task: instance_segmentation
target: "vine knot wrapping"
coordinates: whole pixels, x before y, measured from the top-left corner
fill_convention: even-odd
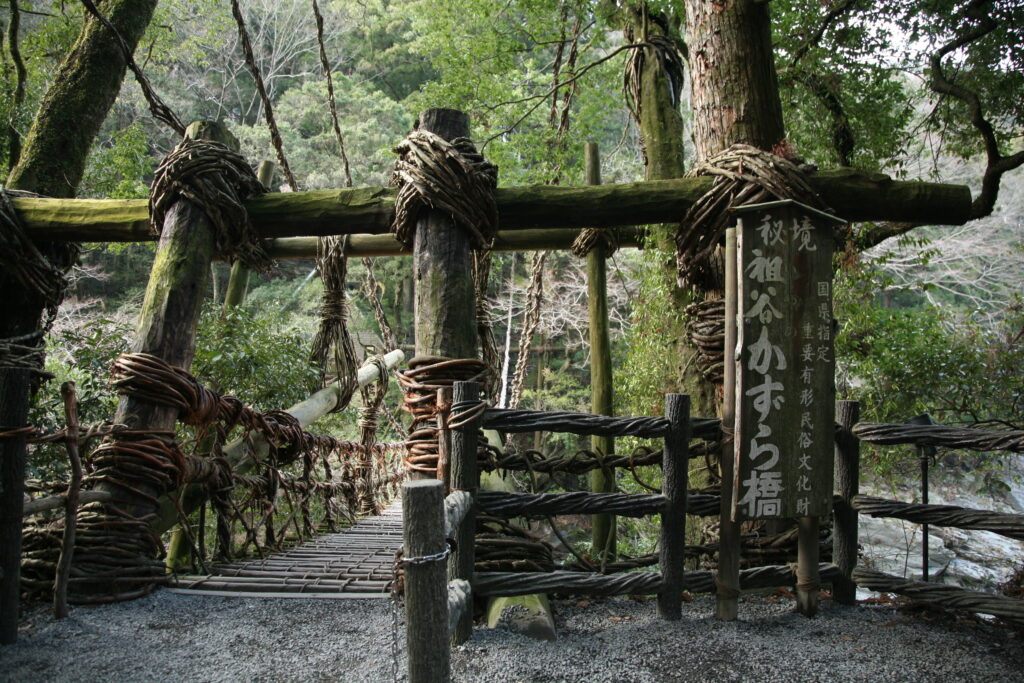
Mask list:
[[[166,213],[177,200],[183,198],[195,203],[206,215],[214,228],[216,254],[230,261],[238,260],[251,269],[266,272],[272,265],[272,261],[251,224],[243,200],[267,192],[243,157],[223,144],[212,140],[186,138],[165,158],[156,171],[150,194],[150,217],[153,230],[157,235],[161,231]]]
[[[77,246],[72,244],[55,245],[50,247],[48,256],[28,236],[10,201],[11,197],[37,197],[33,193],[0,188],[0,264],[6,276],[37,296],[44,306],[45,316],[40,330],[20,336],[0,340],[0,367],[21,368],[29,370],[39,377],[50,378],[49,374],[43,371],[45,356],[44,337],[51,327],[67,286],[62,266],[70,265],[77,255]]]
[[[494,191],[497,185],[497,167],[485,160],[469,139],[459,137],[450,142],[439,136],[424,130],[415,130],[393,150],[400,156],[396,163],[391,180],[392,185],[399,188],[392,231],[400,242],[408,247],[412,246],[416,220],[424,207],[448,212],[456,223],[466,229],[477,249],[487,249],[492,245],[497,229],[498,217]]]
[[[736,144],[700,164],[688,173],[688,177],[715,176],[714,185],[688,209],[675,235],[678,277],[681,286],[696,286],[706,291],[720,289],[712,257],[732,219],[729,209],[741,206],[779,199],[794,199],[815,208],[828,212],[828,207],[808,183],[803,174],[794,162],[748,145]]]

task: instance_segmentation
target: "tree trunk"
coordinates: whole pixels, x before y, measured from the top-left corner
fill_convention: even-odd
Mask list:
[[[73,197],[82,178],[90,148],[119,92],[126,70],[126,63],[115,39],[101,23],[87,13],[82,31],[56,73],[27,136],[19,161],[8,177],[7,186],[56,197]],[[156,0],[106,0],[99,5],[104,15],[133,50],[147,28],[157,4]]]
[[[7,178],[6,187],[57,197],[73,197],[83,174],[90,147],[119,91],[126,67],[123,57],[106,29],[93,19],[86,18],[79,37],[59,68],[43,100],[23,147],[18,163]],[[0,611],[12,615],[16,629],[25,444],[21,439],[6,439],[1,454],[6,465],[0,477],[0,518],[0,543],[8,560],[1,567],[4,597]],[[28,335],[38,331],[45,302],[10,278],[5,269],[0,268],[0,289],[6,297],[5,313],[0,318],[0,339]],[[151,19],[157,0],[107,0],[103,8],[111,22],[133,50]],[[0,405],[6,406],[3,414],[12,418],[28,410],[29,386],[23,372],[4,369],[0,371]],[[41,251],[63,268],[69,267],[70,250],[41,243]],[[1,638],[4,643],[14,641],[17,632],[5,628]]]
[[[771,152],[786,137],[771,40],[771,28],[767,3],[753,0],[731,0],[711,3],[700,0],[685,0],[686,31],[691,79],[691,105],[693,114],[696,161],[701,162],[736,143],[742,142]]]
[[[645,179],[650,180],[665,180],[684,176],[683,120],[679,112],[679,102],[669,75],[663,68],[654,47],[646,47],[638,84],[639,128],[645,159]],[[697,369],[696,352],[686,341],[685,322],[682,312],[693,302],[693,294],[688,290],[673,286],[672,295],[673,308],[679,313],[670,336],[675,340],[675,356],[677,360],[675,374],[676,391],[690,396],[693,414],[705,416],[716,414],[717,409],[714,386],[705,381]],[[678,39],[673,18],[653,13],[646,3],[638,3],[627,8],[624,15],[625,31],[636,42],[646,42],[660,37],[676,43]],[[674,244],[670,240],[657,245],[662,249],[674,252]],[[670,282],[675,282],[675,272],[673,264],[666,276]]]

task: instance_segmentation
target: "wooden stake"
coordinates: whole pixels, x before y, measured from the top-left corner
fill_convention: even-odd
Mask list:
[[[63,619],[68,615],[67,594],[67,584],[70,574],[74,549],[81,482],[83,478],[83,469],[79,451],[79,426],[76,395],[74,382],[67,381],[62,384],[61,389],[67,426],[65,443],[71,466],[71,478],[67,492],[65,506],[66,510],[61,552],[59,557],[54,586],[54,610],[56,619]]]
[[[660,566],[663,579],[663,587],[658,595],[658,615],[664,619],[675,620],[681,618],[682,592],[684,588],[686,531],[686,512],[689,458],[688,451],[690,424],[690,400],[688,395],[668,394],[665,401],[665,417],[669,420],[671,427],[665,438],[662,467],[663,471],[662,493],[669,502],[661,517],[660,546]]]
[[[26,452],[26,441],[24,437],[0,438],[0,518],[0,644],[13,644],[17,641],[20,589],[20,562]],[[30,376],[28,369],[16,368],[0,368],[2,379],[0,383],[7,391],[0,392],[0,429],[17,429],[27,425]]]
[[[444,485],[437,479],[406,481],[403,485],[403,559],[414,563],[405,564],[405,597],[408,674],[410,683],[440,683],[450,680],[450,651],[448,631],[448,596],[445,561],[441,560],[415,562],[416,558],[427,558],[442,553],[446,546],[443,536],[444,520]]]
[[[477,460],[477,444],[480,418],[451,430],[451,490],[456,491],[467,491],[475,499],[479,484],[479,476]],[[474,572],[476,515],[474,501],[465,517],[455,537],[455,547],[448,561],[448,581],[460,579],[471,581]],[[478,401],[480,397],[479,383],[471,382],[455,382],[453,407]],[[468,640],[472,633],[473,615],[471,605],[461,616],[452,634],[451,643],[456,646]]]
[[[812,617],[817,614],[819,603],[820,578],[818,562],[819,554],[819,517],[799,517],[798,522],[798,554],[796,580],[797,610],[806,617]]]
[[[740,524],[733,521],[732,508],[733,493],[736,486],[734,444],[732,438],[726,438],[722,449],[721,462],[722,482],[721,495],[719,561],[717,580],[716,617],[724,622],[737,619],[738,611],[740,549]],[[737,275],[736,228],[726,230],[725,262],[726,266],[725,319],[724,394],[722,414],[723,433],[728,437],[732,436],[735,428],[735,408],[736,356]]]
[[[856,587],[851,578],[858,559],[858,514],[851,501],[859,492],[860,441],[852,432],[852,428],[859,420],[860,404],[856,401],[836,401],[836,421],[840,428],[835,447],[835,480],[837,497],[834,510],[833,547],[833,561],[843,577],[833,583],[833,598],[838,604],[851,605],[856,604]]]
[[[587,267],[591,392],[591,413],[613,416],[613,379],[608,316],[606,255],[604,247],[598,243],[587,255]],[[609,514],[591,515],[592,531],[592,550],[602,566],[616,559],[616,517]],[[585,161],[586,183],[590,185],[600,185],[600,161],[597,143],[588,142],[585,147]],[[602,469],[594,469],[590,475],[591,491],[596,493],[611,492],[615,490],[614,472],[607,472]],[[610,437],[591,436],[591,447],[596,452],[609,455],[614,453],[614,439]]]

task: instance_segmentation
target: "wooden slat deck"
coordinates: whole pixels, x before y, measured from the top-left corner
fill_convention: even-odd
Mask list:
[[[170,590],[177,593],[250,597],[327,598],[388,598],[395,553],[402,543],[402,514],[400,502],[395,500],[380,516],[363,518],[351,527],[340,532],[321,535],[289,550],[260,559],[212,566],[210,575],[186,575],[175,577]]]

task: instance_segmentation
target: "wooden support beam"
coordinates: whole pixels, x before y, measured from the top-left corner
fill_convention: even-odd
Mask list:
[[[417,222],[413,247],[415,292],[415,348],[417,357],[461,359],[478,357],[475,312],[475,293],[472,272],[472,247],[466,230],[455,223],[449,212],[430,210],[422,213]],[[419,116],[420,128],[450,141],[460,137],[469,137],[469,117],[463,112],[447,109],[428,109]]]
[[[851,503],[859,493],[860,453],[860,441],[852,432],[852,428],[859,421],[860,405],[858,401],[836,401],[836,421],[838,425],[834,455],[835,471],[835,490],[837,497],[834,505],[833,560],[842,577],[833,583],[833,598],[838,604],[856,605],[856,587],[852,579],[852,573],[857,564],[858,550],[858,513]]]
[[[448,562],[448,576],[450,581],[461,580],[471,581],[474,569],[475,555],[476,511],[474,499],[480,486],[480,479],[477,461],[477,445],[481,419],[477,418],[464,425],[455,427],[451,433],[451,488],[470,497],[470,504],[461,524],[454,532],[455,547]],[[458,411],[460,406],[480,401],[480,385],[475,382],[455,382],[453,389],[453,411]],[[451,635],[452,644],[462,644],[472,635],[473,616],[471,607],[460,614]]]
[[[167,211],[138,322],[132,351],[151,354],[174,366],[189,369],[194,354],[195,334],[214,250],[215,232],[210,220],[201,208],[188,199],[180,198]],[[158,499],[169,492],[163,486],[136,482],[134,486],[123,486],[114,476],[96,482],[95,490],[111,494],[110,509],[137,519],[149,519],[158,509]],[[132,396],[122,396],[114,416],[114,424],[125,424],[132,430],[173,432],[178,418],[178,409]],[[196,122],[187,127],[186,136],[195,139],[212,139],[237,150],[238,142],[222,123]],[[117,583],[98,575],[84,584],[83,591],[103,594],[118,591]],[[84,536],[81,541],[86,548],[90,542]]]
[[[688,488],[688,476],[690,408],[689,395],[667,394],[665,402],[665,415],[671,426],[664,442],[662,495],[669,501],[661,515],[660,546],[659,562],[664,583],[657,600],[659,617],[668,620],[677,620],[681,618],[681,605],[685,571],[686,519]]]
[[[506,252],[552,250],[565,250],[570,248],[580,231],[576,229],[549,228],[545,229],[503,230],[498,232],[492,250]],[[410,256],[413,250],[405,247],[391,234],[372,235],[366,234],[357,234],[350,237],[345,252],[350,258],[363,257]],[[316,257],[318,237],[291,237],[264,240],[269,255],[274,259],[311,258]],[[642,247],[646,230],[629,226],[615,229],[619,247]]]
[[[497,189],[496,196],[502,231],[548,228],[610,227],[678,222],[688,209],[714,182],[707,177],[574,187],[538,185]],[[850,222],[890,220],[954,225],[969,221],[971,201],[970,189],[962,185],[893,180],[887,175],[848,169],[812,173],[808,180],[838,217]],[[383,234],[390,231],[396,191],[390,188],[369,187],[288,193],[272,193],[244,202],[258,234],[266,238],[337,234]],[[149,229],[148,200],[11,198],[16,211],[29,232],[35,239],[92,242],[152,241],[156,238]]]
[[[613,416],[613,384],[607,289],[606,254],[604,246],[598,242],[587,255],[587,277],[590,351],[591,413]],[[616,521],[614,515],[606,514],[591,515],[592,535],[592,553],[602,567],[616,559]],[[596,143],[588,142],[585,147],[584,162],[587,186],[601,186],[599,149]],[[614,470],[600,468],[590,471],[590,490],[595,493],[607,493],[615,490]],[[595,435],[590,437],[593,452],[609,455],[614,453],[614,437]]]
[[[740,524],[732,518],[732,503],[738,483],[735,474],[736,467],[732,439],[723,439],[721,458],[720,548],[716,580],[716,619],[723,621],[734,621],[738,615],[738,597],[740,589],[740,560],[741,538]],[[735,426],[736,377],[738,357],[736,353],[737,333],[737,279],[736,228],[729,228],[726,233],[725,262],[726,270],[725,309],[723,402],[722,407],[722,431],[731,434]]]
[[[24,485],[26,462],[26,438],[22,436],[0,438],[0,645],[14,644],[17,639],[19,612],[22,521],[24,501]],[[7,391],[0,392],[0,429],[18,429],[26,426],[28,419],[30,372],[23,368],[2,368],[0,371]]]

